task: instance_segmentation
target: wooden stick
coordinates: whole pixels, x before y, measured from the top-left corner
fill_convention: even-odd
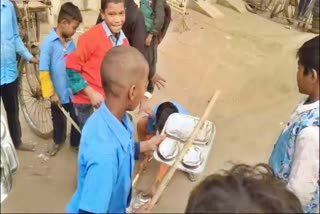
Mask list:
[[[152,199],[149,205],[148,210],[151,210],[155,205],[163,192],[169,183],[174,174],[182,160],[185,155],[192,146],[195,138],[198,132],[202,126],[205,122],[211,112],[212,109],[214,105],[220,94],[220,91],[217,91],[212,98],[209,103],[204,113],[193,132],[191,136],[186,143],[182,150],[177,157],[173,165],[166,174],[161,183],[156,193]]]
[[[65,116],[67,119],[68,120],[69,120],[76,130],[81,134],[81,131],[79,127],[78,126],[66,111],[61,105],[57,105],[59,106],[59,108]]]
[[[153,156],[149,157],[151,158],[145,157],[146,158],[142,161],[147,162],[142,166],[144,167],[140,167],[140,168],[134,179],[132,183],[132,187],[135,188],[136,184],[140,177],[140,176],[147,167],[148,163],[151,161]]]

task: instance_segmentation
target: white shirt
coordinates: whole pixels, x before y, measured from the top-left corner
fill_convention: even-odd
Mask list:
[[[319,127],[315,126],[305,128],[301,131],[297,137],[295,147],[295,152],[293,158],[292,166],[288,183],[288,188],[295,193],[302,203],[303,207],[309,203],[313,196],[318,184],[319,178]],[[301,103],[291,117],[291,121],[294,121],[300,113],[311,109],[318,108],[319,110],[319,101],[309,104],[304,105]]]

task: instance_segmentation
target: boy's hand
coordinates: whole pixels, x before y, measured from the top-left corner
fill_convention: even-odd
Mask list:
[[[153,34],[148,34],[148,35],[145,41],[145,45],[149,47],[151,44],[153,36]]]
[[[160,90],[161,87],[165,87],[166,80],[160,76],[160,75],[156,73],[152,79],[152,83],[157,86],[158,89]]]
[[[29,61],[34,64],[38,64],[39,63],[39,59],[34,57]]]
[[[60,104],[59,96],[55,93],[50,97],[50,101],[53,103],[58,105],[59,104]]]
[[[99,93],[93,90],[90,94],[89,96],[91,103],[92,104],[94,108],[99,108],[103,101],[104,101],[104,97]]]
[[[142,153],[150,151],[154,151],[156,150],[158,145],[166,138],[166,135],[156,135],[154,136],[150,139],[145,141],[141,141],[140,144],[140,152]]]

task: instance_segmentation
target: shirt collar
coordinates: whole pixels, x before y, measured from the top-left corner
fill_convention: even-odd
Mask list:
[[[52,41],[58,40],[62,43],[60,40],[60,39],[56,31],[56,28],[53,28],[49,34],[49,40]],[[72,40],[73,39],[69,39],[68,41],[67,39],[67,48],[68,46]]]
[[[125,151],[127,150],[131,141],[133,141],[132,137],[133,133],[133,126],[131,121],[127,113],[124,116],[121,122],[112,114],[106,105],[104,101],[100,108],[104,115],[103,117],[104,119],[107,123],[111,130],[118,140]]]
[[[307,99],[308,98],[304,99],[302,103],[298,106],[296,110],[299,114],[303,112],[318,108],[319,108],[319,100],[309,104],[304,104]]]
[[[108,38],[113,37],[115,37],[112,33],[111,31],[105,22],[104,20],[102,23],[102,25],[104,30]],[[124,37],[124,34],[122,30],[121,30],[118,36],[118,39],[120,39]]]
[[[56,32],[56,30],[54,27],[49,34],[49,39],[52,41],[59,39],[59,37]]]

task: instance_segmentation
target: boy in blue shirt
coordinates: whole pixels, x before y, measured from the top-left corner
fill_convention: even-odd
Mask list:
[[[67,124],[66,119],[59,107],[60,104],[69,113],[71,118],[75,121],[77,121],[77,119],[73,105],[71,101],[72,92],[66,71],[65,64],[66,55],[75,50],[75,45],[71,39],[71,37],[75,34],[76,30],[82,21],[82,17],[79,8],[70,2],[68,2],[62,5],[58,17],[58,26],[52,30],[42,43],[40,51],[40,66],[39,64],[41,86],[43,95],[45,98],[49,98],[52,102],[51,107],[53,126],[53,139],[54,143],[49,150],[48,152],[52,157],[57,153],[63,144],[66,138],[66,132]],[[72,146],[78,147],[80,139],[80,133],[72,126],[71,130],[70,141]]]
[[[34,146],[29,144],[22,143],[21,137],[21,127],[19,119],[19,112],[18,89],[18,76],[16,54],[17,53],[27,61],[33,63],[38,64],[38,59],[32,56],[32,55],[24,45],[20,37],[16,14],[14,6],[9,0],[1,0],[0,6],[1,10],[1,63],[0,61],[1,69],[1,83],[0,96],[3,102],[7,115],[9,130],[11,136],[16,149],[27,151],[34,151]]]
[[[66,211],[69,213],[125,213],[126,209],[129,205],[131,199],[132,183],[132,179],[134,164],[134,159],[137,159],[140,152],[145,152],[155,150],[157,146],[165,137],[160,135],[154,137],[149,140],[134,143],[133,126],[126,111],[132,111],[137,107],[144,97],[148,82],[148,65],[143,55],[136,49],[132,47],[119,46],[115,47],[108,51],[102,62],[101,71],[101,78],[106,98],[99,108],[89,118],[83,128],[78,159],[78,178],[77,189],[67,206]]]

